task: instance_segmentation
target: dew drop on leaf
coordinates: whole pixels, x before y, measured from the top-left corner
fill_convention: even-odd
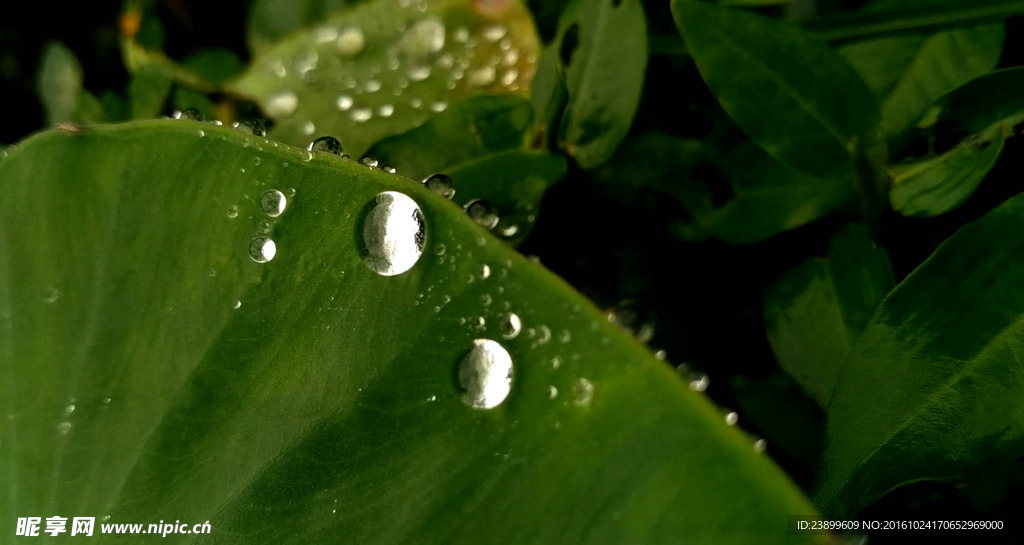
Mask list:
[[[350,110],[354,103],[354,101],[352,97],[348,95],[339,95],[334,103],[339,111],[346,111]]]
[[[492,207],[486,200],[480,199],[475,199],[466,204],[465,209],[470,218],[480,225],[488,229],[492,229],[497,225],[499,218]]]
[[[458,378],[462,393],[463,402],[476,409],[492,409],[500,405],[510,394],[513,371],[513,364],[511,356],[503,346],[495,341],[487,339],[475,339],[471,348],[459,363]]]
[[[339,140],[331,136],[321,136],[309,144],[308,149],[309,151],[322,152],[340,156],[343,152],[342,144]]]
[[[577,381],[573,389],[573,402],[579,406],[585,406],[589,404],[593,396],[594,387],[592,382],[585,378],[581,377]]]
[[[365,43],[365,37],[361,29],[357,27],[346,27],[339,32],[335,42],[335,47],[338,53],[343,56],[349,57],[357,55],[364,49]]]
[[[370,269],[384,276],[392,276],[404,273],[414,266],[424,251],[425,237],[425,224],[422,212],[414,200],[402,193],[391,191],[387,191],[377,195],[366,208],[363,217],[363,260]]]
[[[285,91],[276,94],[268,98],[266,102],[266,114],[273,118],[283,118],[293,114],[298,105],[298,97],[293,91]]]
[[[271,217],[278,217],[283,213],[287,205],[287,199],[281,191],[274,189],[270,189],[263,193],[260,200],[260,206],[264,213]]]
[[[251,241],[249,248],[250,257],[257,263],[265,263],[270,261],[275,257],[277,249],[274,241],[267,237],[257,237]]]
[[[454,184],[450,177],[444,174],[434,174],[425,179],[423,183],[426,187],[435,193],[447,199],[451,200],[455,194]]]
[[[517,314],[509,312],[505,314],[500,318],[498,323],[499,331],[503,338],[508,339],[512,339],[519,335],[522,328],[521,318]]]

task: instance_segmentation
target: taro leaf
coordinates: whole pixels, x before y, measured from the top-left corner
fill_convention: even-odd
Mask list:
[[[938,156],[895,166],[890,171],[893,181],[890,191],[890,201],[894,210],[905,216],[928,217],[939,215],[958,207],[972,195],[999,158],[1004,142],[1003,133],[997,129],[990,138],[965,141],[950,151]]]
[[[276,125],[270,134],[274,139],[304,147],[316,136],[329,135],[339,138],[348,154],[359,157],[377,140],[412,129],[459,98],[484,93],[526,93],[532,79],[539,46],[532,18],[520,0],[499,0],[495,2],[464,0],[411,1],[403,0],[375,0],[334,16],[313,28],[285,39],[255,59],[249,70],[227,88],[233,92],[255,100]]]
[[[396,168],[400,174],[420,181],[436,173],[443,173],[452,178],[455,186],[454,202],[464,206],[473,200],[484,199],[490,203],[500,218],[496,231],[512,244],[521,241],[529,232],[536,219],[537,210],[546,189],[565,175],[566,165],[563,158],[542,152],[532,152],[522,149],[531,126],[531,105],[525,99],[512,95],[474,97],[461,101],[409,132],[387,138],[373,146],[367,154]]]
[[[422,125],[405,133],[385,138],[371,147],[367,154],[395,167],[402,175],[415,179],[421,179],[455,165],[476,159],[487,154],[523,147],[531,124],[532,113],[530,103],[523,98],[515,95],[476,96],[456,103],[445,111],[432,117]]]
[[[839,52],[861,75],[881,102],[882,128],[888,138],[893,138],[914,125],[932,103],[946,93],[967,82],[992,70],[999,60],[1005,36],[1003,24],[995,24],[945,31],[926,36],[897,36],[853,44],[841,48]]]
[[[639,0],[577,0],[566,8],[559,24],[559,33],[554,45],[560,53],[564,66],[568,101],[559,128],[558,143],[585,169],[594,169],[609,159],[628,132],[641,98],[647,58],[647,27],[643,6]]]
[[[863,226],[848,226],[834,236],[830,244],[829,255],[823,259],[813,259],[786,273],[764,293],[764,314],[768,337],[781,368],[791,375],[824,409],[831,398],[842,365],[853,343],[866,326],[881,301],[894,285],[894,277],[886,252],[874,245]]]
[[[0,164],[0,414],[0,511],[6,536],[18,516],[95,516],[98,532],[104,523],[211,522],[210,535],[169,534],[166,543],[668,543],[823,543],[828,536],[786,536],[781,522],[787,514],[814,518],[814,510],[781,471],[729,425],[707,399],[689,390],[643,347],[559,279],[484,232],[457,207],[414,182],[328,154],[298,150],[223,127],[186,121],[153,120],[68,134],[53,130],[30,138]],[[477,338],[499,342],[514,362],[509,398],[489,411],[464,403],[457,370]],[[406,242],[394,257],[414,257],[418,239],[425,252],[405,273],[387,276],[377,230],[364,230],[364,220],[396,209],[367,207],[385,190],[407,195],[422,210],[425,226],[391,215],[385,235]],[[275,240],[276,256],[262,265],[250,258],[254,236]],[[522,318],[521,332],[514,338],[503,325],[508,311]],[[283,213],[271,218],[281,200],[261,197],[272,188],[288,197]],[[135,542],[138,536],[124,535],[109,542]]]
[[[705,81],[722,106],[745,132],[770,154],[786,164],[813,176],[840,179],[850,175],[852,156],[864,142],[873,141],[879,120],[878,105],[863,81],[836,53],[814,36],[791,25],[754,14],[693,0],[672,0],[672,10],[687,47]]]
[[[959,230],[887,297],[846,360],[827,413],[826,445],[817,500],[830,516],[851,516],[900,485],[925,480],[944,480],[965,477],[999,457],[1024,455],[1024,398],[1019,394],[1024,388],[1024,258],[1024,232],[1019,227],[1024,219],[1024,196],[1017,196]]]
[[[783,231],[799,227],[824,216],[854,198],[856,191],[851,177],[836,180],[816,178],[802,173],[779,162],[754,145],[747,144],[740,147],[725,160],[726,173],[735,195],[722,207],[704,215],[699,220],[710,233],[723,240],[736,244],[746,244],[766,239]]]
[[[271,48],[278,42],[294,31],[311,26],[324,20],[332,15],[356,4],[357,0],[254,0],[250,6],[246,34],[246,40],[251,52],[258,54]]]

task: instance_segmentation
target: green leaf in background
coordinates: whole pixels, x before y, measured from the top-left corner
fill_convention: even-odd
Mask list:
[[[820,408],[792,378],[784,373],[777,371],[764,378],[737,377],[732,381],[740,414],[763,432],[768,443],[768,448],[773,451],[781,450],[810,467],[814,467],[820,455],[823,438],[824,415]]]
[[[885,38],[847,45],[839,49],[839,53],[864,79],[881,102],[882,128],[886,136],[892,139],[916,123],[932,103],[950,91],[974,78],[990,72],[999,60],[1005,36],[1003,23],[944,31],[925,36],[901,36]]]
[[[367,154],[395,167],[401,174],[414,179],[421,179],[455,165],[476,159],[484,155],[523,147],[531,128],[532,112],[530,103],[518,95],[494,95],[473,97],[456,103],[445,111],[434,116],[420,126],[405,133],[385,138],[371,147]]]
[[[422,180],[436,173],[443,173],[454,181],[454,202],[462,206],[479,199],[487,201],[498,216],[497,233],[513,244],[519,242],[530,232],[545,191],[565,175],[566,163],[562,157],[524,149],[526,139],[531,133],[532,108],[527,99],[514,95],[496,95],[469,98],[434,116],[422,125],[405,133],[387,138],[374,145],[366,154],[397,169],[399,173],[413,179]]]
[[[559,24],[559,34],[553,45],[559,52],[565,65],[565,78],[568,100],[559,128],[558,143],[585,169],[593,169],[609,159],[628,132],[640,102],[647,60],[647,27],[643,6],[639,0],[577,0],[565,9]]]
[[[827,412],[826,445],[817,500],[830,516],[851,516],[898,486],[918,481],[956,479],[972,474],[998,458],[1024,455],[1024,368],[1024,257],[1024,196],[1017,196],[959,230],[887,297],[847,358]]]
[[[557,133],[564,110],[568,101],[568,92],[566,85],[564,69],[558,57],[559,52],[557,47],[548,47],[541,55],[537,64],[535,76],[531,86],[530,95],[534,113],[534,118],[537,128],[537,144],[541,147],[548,148],[553,145],[553,140],[557,138]]]
[[[205,48],[181,60],[181,65],[186,69],[196,74],[204,80],[216,86],[220,86],[241,73],[244,68],[243,63],[233,51],[221,48]]]
[[[705,81],[720,103],[745,133],[777,159],[810,175],[831,178],[845,178],[852,170],[851,154],[866,141],[874,140],[879,120],[878,105],[863,81],[836,53],[814,36],[789,24],[750,13],[693,0],[672,0],[672,10],[687,47]]]
[[[97,99],[83,88],[83,78],[82,67],[72,51],[60,42],[49,42],[43,52],[37,77],[37,88],[46,116],[47,124],[52,126],[62,122],[89,123],[102,119],[103,110]]]
[[[736,244],[746,244],[761,241],[784,231],[799,227],[822,217],[854,199],[856,192],[851,176],[841,179],[825,179],[809,176],[781,163],[753,144],[748,143],[741,146],[722,161],[724,171],[735,194],[724,206],[701,215],[699,222],[715,237]]]
[[[347,153],[358,158],[377,140],[412,129],[460,98],[485,93],[527,93],[540,47],[532,19],[520,0],[481,2],[466,0],[374,0],[332,17],[313,28],[288,37],[257,57],[247,72],[227,87],[232,92],[254,100],[277,125],[270,133],[274,139],[303,147],[318,135],[331,135],[341,140]]]
[[[1024,66],[996,71],[974,79],[937,100],[921,123],[923,127],[931,129],[935,138],[942,144],[992,129],[995,125],[1002,125],[1004,134],[1012,134],[1014,126],[1024,118],[1024,96],[1017,91],[1024,85]]]
[[[764,316],[768,338],[780,367],[796,380],[823,408],[828,405],[843,363],[852,345],[866,326],[881,301],[894,285],[893,273],[886,252],[874,244],[863,226],[849,225],[831,239],[828,257],[821,259],[813,259],[787,272],[764,292]]]
[[[971,196],[995,164],[1003,148],[1004,140],[1002,131],[997,128],[991,137],[966,141],[951,150],[939,156],[894,166],[890,170],[892,181],[890,192],[890,201],[893,209],[902,215],[916,217],[930,217],[940,215],[958,207]]]
[[[171,91],[173,79],[171,73],[163,66],[156,64],[148,64],[141,67],[136,73],[132,75],[129,83],[128,96],[131,106],[131,119],[153,119],[162,112]]]
[[[6,371],[0,375],[0,510],[6,522],[32,513],[94,515],[98,524],[167,520],[212,524],[210,536],[168,535],[167,543],[501,543],[825,543],[829,536],[785,536],[786,514],[814,518],[816,513],[792,483],[702,396],[691,391],[644,348],[562,281],[482,231],[462,210],[419,184],[327,153],[302,151],[213,124],[161,120],[92,128],[88,134],[42,133],[21,144],[0,166],[0,364]]]
[[[255,0],[250,4],[246,36],[246,40],[251,52],[257,55],[269,49],[292,32],[312,26],[345,9],[357,4],[357,0]]]

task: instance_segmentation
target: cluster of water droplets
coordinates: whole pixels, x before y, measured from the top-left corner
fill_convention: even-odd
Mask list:
[[[352,123],[363,124],[376,120],[387,120],[402,110],[437,113],[447,109],[447,101],[430,98],[446,92],[458,97],[486,88],[514,92],[528,87],[531,68],[537,59],[535,50],[522,51],[514,42],[507,26],[480,18],[457,25],[446,24],[438,15],[429,13],[430,6],[424,0],[394,0],[394,4],[379,3],[341,21],[326,23],[312,30],[312,42],[299,51],[291,50],[268,58],[262,68],[281,81],[278,90],[266,94],[262,102],[265,112],[274,119],[291,119],[303,134],[312,134],[317,128],[300,106],[303,100],[322,100],[325,93],[330,94],[330,107],[344,114]],[[378,17],[365,11],[375,9],[387,10],[387,16]]]

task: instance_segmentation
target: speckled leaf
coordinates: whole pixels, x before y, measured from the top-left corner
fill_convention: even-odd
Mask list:
[[[1003,148],[1004,140],[1001,130],[997,128],[988,138],[965,141],[950,151],[939,156],[904,164],[897,165],[890,169],[892,184],[890,191],[890,202],[894,210],[906,216],[929,217],[945,213],[959,206],[971,196],[997,161]]]
[[[831,398],[842,365],[852,344],[864,329],[881,301],[894,285],[894,277],[886,252],[872,242],[863,226],[849,226],[837,233],[831,241],[828,257],[821,259],[813,259],[786,273],[764,292],[764,315],[768,338],[780,367],[792,376],[824,409]]]
[[[849,176],[852,170],[852,154],[866,142],[873,142],[879,121],[878,104],[861,78],[832,50],[813,35],[790,24],[751,13],[694,0],[672,0],[672,10],[687,47],[705,81],[724,109],[751,138],[777,159],[809,175],[839,179]]]
[[[824,544],[828,536],[786,536],[785,515],[817,516],[795,486],[702,396],[692,391],[642,346],[561,280],[480,229],[461,209],[415,182],[326,153],[311,153],[221,127],[187,121],[158,120],[91,129],[85,134],[46,132],[22,143],[0,166],[0,369],[0,533],[12,536],[17,516],[95,516],[98,532],[104,523],[210,522],[210,535],[169,534],[165,543],[425,544],[578,543]],[[506,350],[513,365],[510,384],[502,373],[476,398],[462,368],[474,346]],[[412,222],[371,204],[383,192],[405,196],[422,211],[423,222]],[[386,236],[409,244],[383,244],[373,226],[387,217]],[[507,312],[522,318],[518,336],[509,333]],[[138,542],[140,535],[106,536],[110,543]],[[82,538],[63,535],[46,541],[76,543]],[[263,197],[277,188],[287,199]],[[381,266],[401,262],[404,272]]]
[[[837,180],[812,177],[780,163],[755,145],[747,144],[740,147],[723,162],[735,196],[722,207],[701,215],[699,221],[710,233],[723,240],[738,244],[751,243],[766,239],[783,231],[796,228],[820,218],[853,199],[856,193],[852,177]]]
[[[639,0],[577,0],[567,7],[559,24],[559,34],[554,45],[563,57],[567,102],[559,127],[558,142],[584,169],[596,168],[610,158],[629,130],[641,98],[647,59],[647,26],[643,6]]]
[[[900,485],[925,480],[947,480],[965,477],[1002,458],[1018,460],[1024,453],[1024,382],[1024,234],[1024,196],[1017,196],[959,230],[887,297],[847,358],[827,413],[826,445],[817,500],[831,517],[851,516]]]
[[[228,87],[232,92],[254,99],[277,124],[270,135],[278,140],[303,147],[318,135],[331,135],[342,140],[347,153],[359,157],[377,140],[412,129],[459,98],[482,93],[527,93],[540,47],[532,19],[520,0],[499,0],[491,2],[472,0],[375,0],[341,13],[304,32],[290,36],[256,58],[248,71]]]
[[[931,104],[945,94],[968,81],[991,71],[999,60],[1005,35],[1002,23],[940,32],[926,36],[899,36],[852,44],[841,48],[839,52],[864,78],[881,102],[882,128],[887,137],[893,138],[915,124]]]

